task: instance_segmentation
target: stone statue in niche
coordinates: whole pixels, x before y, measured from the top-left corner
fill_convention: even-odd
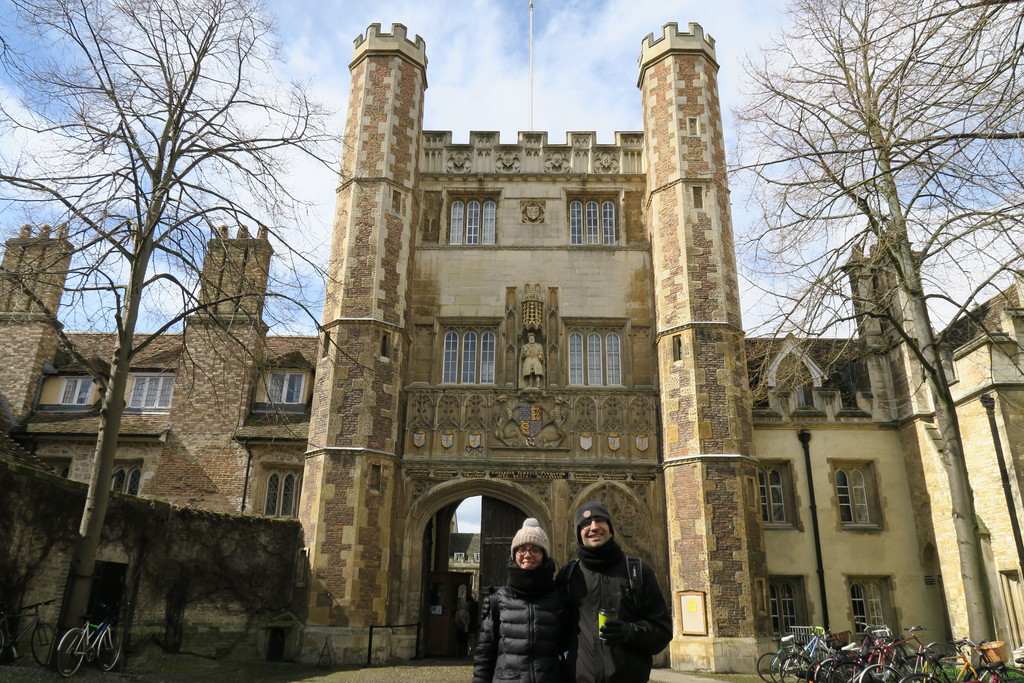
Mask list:
[[[543,386],[545,370],[544,363],[544,346],[536,341],[535,335],[530,333],[521,350],[521,375],[523,388],[538,388]]]
[[[544,205],[540,202],[532,201],[522,203],[521,214],[523,223],[544,223],[545,214]]]

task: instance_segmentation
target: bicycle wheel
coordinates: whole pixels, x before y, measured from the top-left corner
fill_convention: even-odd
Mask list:
[[[778,683],[798,683],[802,681],[806,681],[814,665],[812,661],[802,653],[792,653],[781,661],[779,666]]]
[[[760,655],[757,660],[756,667],[757,676],[765,683],[778,683],[776,676],[777,670],[777,659],[778,653],[774,652],[767,652]]]
[[[856,683],[898,683],[904,678],[906,674],[891,666],[884,664],[875,664],[865,668],[856,678]]]
[[[32,632],[31,645],[33,656],[39,665],[46,666],[49,660],[50,652],[54,637],[54,631],[53,627],[46,623],[39,621]]]
[[[57,649],[56,662],[58,673],[64,677],[69,677],[75,673],[81,665],[86,649],[86,633],[84,628],[74,628],[65,633],[61,639]]]
[[[1024,670],[1008,666],[998,673],[998,679],[1000,683],[1024,683]]]
[[[98,664],[100,669],[105,672],[110,671],[116,666],[120,655],[120,641],[112,627],[108,627],[102,636],[98,648]]]

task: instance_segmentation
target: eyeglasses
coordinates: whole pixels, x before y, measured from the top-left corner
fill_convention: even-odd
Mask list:
[[[543,554],[543,549],[536,547],[522,547],[515,550],[515,555],[522,557],[528,554],[535,556]]]

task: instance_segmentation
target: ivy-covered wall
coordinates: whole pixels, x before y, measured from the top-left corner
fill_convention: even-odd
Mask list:
[[[114,493],[108,510],[99,560],[125,570],[119,619],[130,657],[157,652],[187,652],[216,657],[265,658],[271,637],[279,654],[289,659],[297,650],[304,603],[304,561],[299,561],[302,535],[298,522],[210,512],[191,508],[176,508],[161,502]],[[0,460],[0,600],[0,604],[12,607],[63,596],[71,553],[85,499],[86,485]],[[60,600],[43,616],[55,623]]]

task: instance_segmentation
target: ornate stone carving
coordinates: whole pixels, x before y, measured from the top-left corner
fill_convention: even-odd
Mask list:
[[[596,404],[593,398],[587,397],[582,397],[576,402],[575,409],[575,421],[574,423],[578,431],[596,431],[597,418]]]
[[[495,172],[507,174],[518,173],[521,168],[521,162],[517,153],[510,151],[502,151],[497,154],[495,160]]]
[[[459,397],[450,394],[446,394],[441,397],[438,406],[438,427],[444,429],[459,429],[461,408]]]
[[[617,432],[622,430],[623,420],[623,408],[621,399],[613,396],[606,399],[603,404],[603,416],[601,428],[605,432]]]
[[[563,399],[556,399],[548,408],[541,403],[522,403],[509,396],[498,396],[493,407],[494,439],[507,447],[524,447],[557,448],[561,446],[567,434],[565,425],[567,418]]]
[[[544,164],[546,173],[568,173],[571,169],[568,154],[563,151],[555,151],[547,153]]]
[[[420,429],[429,430],[433,429],[434,407],[432,397],[427,394],[420,394],[413,397],[411,408],[409,412],[409,421],[408,425],[410,429]]]
[[[472,156],[470,152],[461,150],[457,150],[450,153],[447,161],[446,168],[449,173],[470,173],[472,170]]]
[[[630,430],[634,432],[650,433],[653,427],[651,421],[652,408],[650,399],[643,397],[634,397],[630,403],[629,413],[630,415]]]
[[[522,223],[543,223],[545,219],[545,203],[542,201],[521,201],[521,219]]]
[[[611,152],[602,152],[597,154],[594,160],[594,169],[599,173],[617,173],[619,169],[619,161]]]
[[[486,428],[486,403],[485,399],[481,394],[472,395],[466,400],[465,421],[465,425],[466,429],[472,429],[481,430]]]

